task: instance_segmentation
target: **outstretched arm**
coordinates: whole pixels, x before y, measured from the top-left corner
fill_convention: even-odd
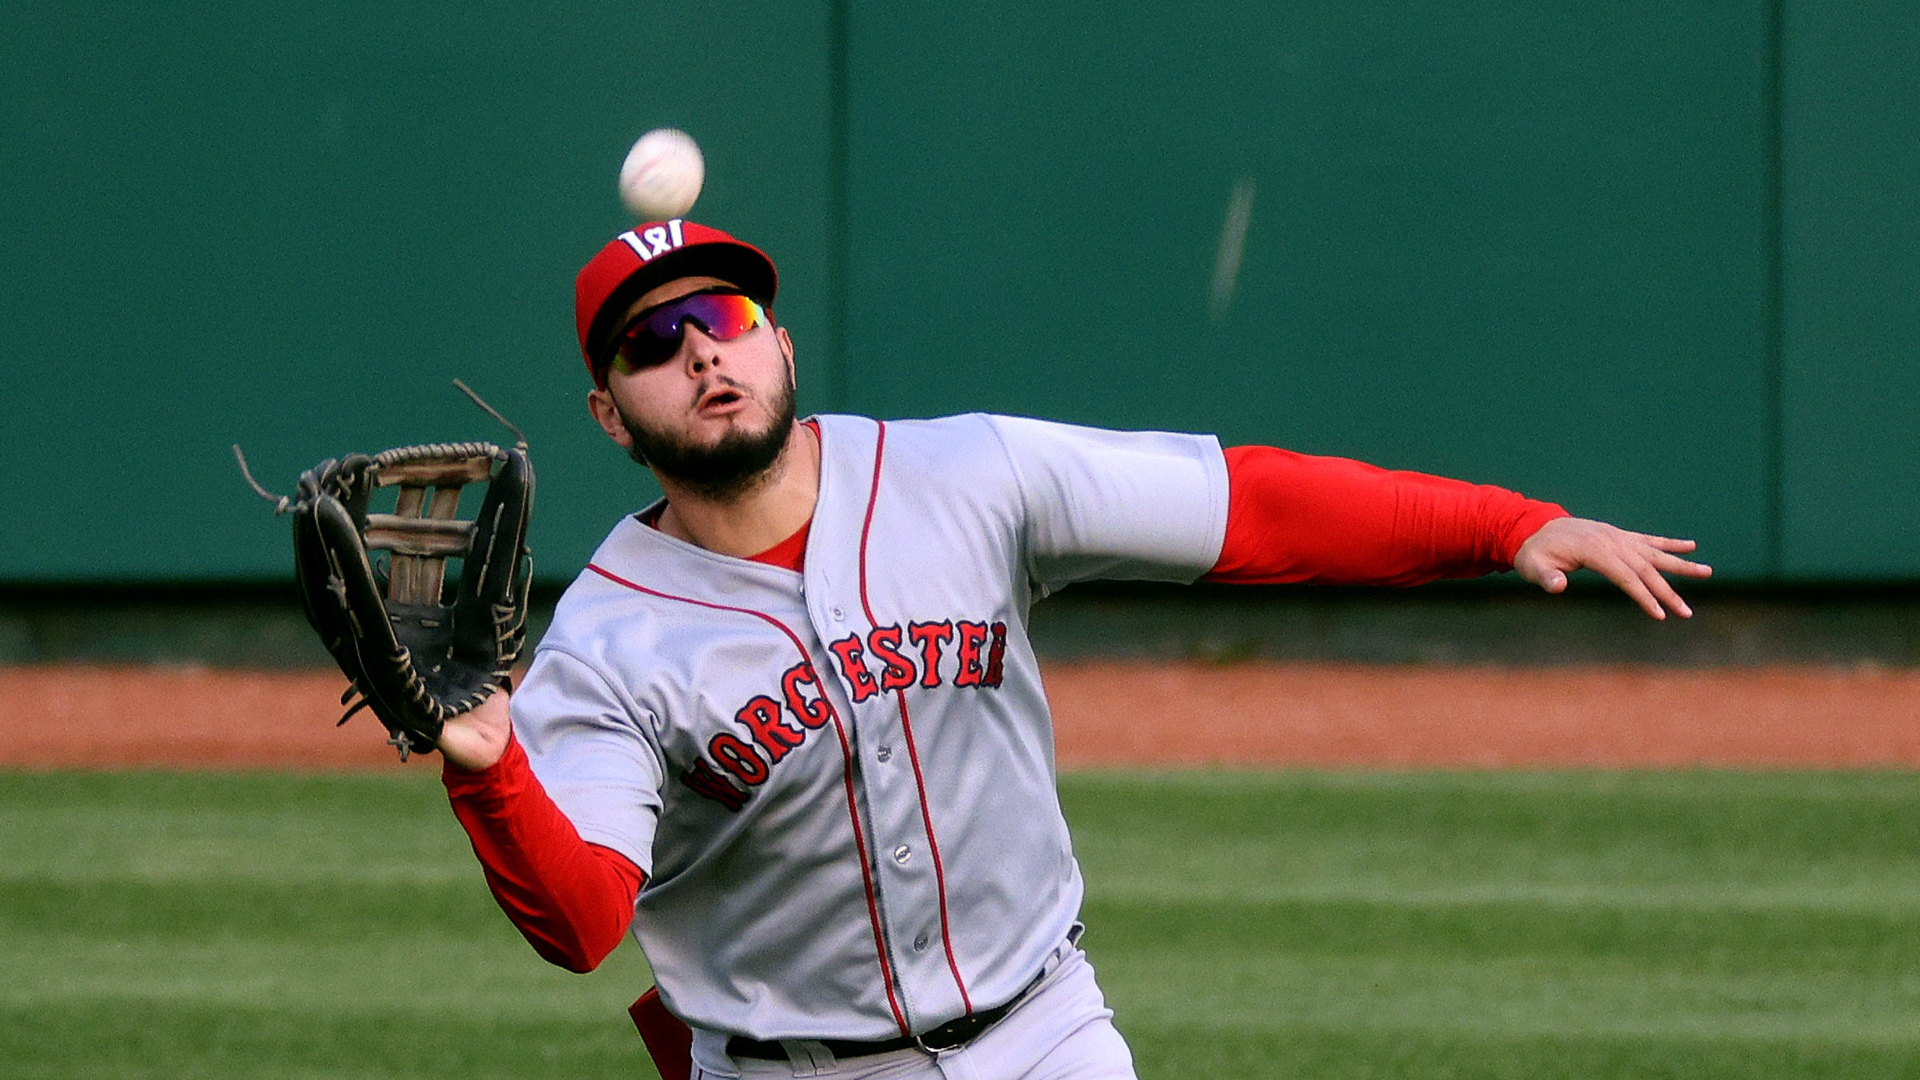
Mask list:
[[[1691,617],[1691,610],[1666,578],[1668,574],[1703,580],[1711,575],[1711,566],[1680,557],[1696,548],[1695,541],[1632,532],[1595,520],[1567,517],[1546,522],[1522,544],[1512,563],[1515,572],[1553,594],[1565,590],[1568,572],[1584,568],[1600,573],[1633,598],[1650,617],[1664,620],[1669,610],[1683,618]]]
[[[1531,500],[1509,490],[1418,473],[1388,470],[1346,459],[1305,455],[1269,447],[1235,447],[1225,450],[1229,481],[1228,526],[1221,554],[1206,580],[1230,583],[1293,583],[1414,585],[1444,577],[1469,577],[1511,569],[1550,592],[1561,592],[1572,569],[1593,569],[1613,581],[1655,618],[1664,618],[1668,609],[1684,617],[1692,614],[1663,575],[1706,578],[1711,568],[1679,557],[1694,548],[1693,542],[1629,532],[1601,522],[1571,517],[1557,505]]]
[[[1472,577],[1510,569],[1522,542],[1548,522],[1568,515],[1560,506],[1528,499],[1506,489],[1413,472],[1388,470],[1350,459],[1309,455],[1269,447],[1245,446],[1225,449],[1229,485],[1227,528],[1220,556],[1206,580],[1238,584],[1314,583],[1410,586],[1445,578]]]

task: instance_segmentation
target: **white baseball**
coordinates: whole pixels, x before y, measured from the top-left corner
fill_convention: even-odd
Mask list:
[[[640,221],[659,221],[683,216],[691,209],[701,190],[704,179],[704,160],[698,145],[685,132],[672,128],[657,128],[646,133],[635,142],[625,159],[620,172],[619,189],[624,206]]]

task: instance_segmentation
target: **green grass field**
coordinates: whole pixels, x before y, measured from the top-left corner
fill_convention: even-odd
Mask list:
[[[1356,774],[1109,773],[1066,777],[1063,791],[1090,883],[1086,941],[1146,1077],[1515,1077],[1895,1077],[1920,1075],[1920,775],[1696,773]],[[630,944],[593,976],[572,976],[541,963],[495,910],[430,768],[400,776],[0,775],[0,1076],[44,1078],[583,1078],[652,1076],[622,1010],[647,978]]]

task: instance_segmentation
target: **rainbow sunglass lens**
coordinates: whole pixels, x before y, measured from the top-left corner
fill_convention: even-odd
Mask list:
[[[736,291],[697,291],[651,309],[634,320],[616,340],[615,363],[625,374],[666,361],[677,353],[686,322],[693,321],[707,334],[718,341],[731,341],[766,321],[764,309],[752,299]]]

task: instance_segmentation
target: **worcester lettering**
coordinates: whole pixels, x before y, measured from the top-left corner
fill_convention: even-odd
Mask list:
[[[948,621],[881,626],[864,635],[850,635],[827,646],[854,703],[862,703],[881,693],[902,691],[915,685],[928,688],[943,686],[998,688],[1002,682],[1007,633],[1005,622]],[[881,664],[878,674],[868,663],[869,656]]]
[[[935,688],[945,685],[996,690],[1002,684],[1007,624],[948,620],[877,627],[864,636],[853,634],[829,644],[828,650],[851,700],[859,704],[886,693],[898,694],[911,687]],[[751,794],[790,753],[835,717],[833,708],[821,692],[818,672],[805,660],[782,673],[777,690],[749,698],[732,717],[741,730],[716,733],[707,741],[707,755],[681,774],[681,781],[696,793],[736,812],[743,807]],[[878,671],[868,665],[870,657],[879,664]]]

